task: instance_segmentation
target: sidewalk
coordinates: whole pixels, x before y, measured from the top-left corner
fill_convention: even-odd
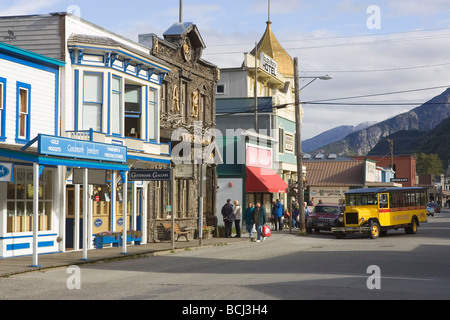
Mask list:
[[[88,261],[82,260],[83,251],[76,251],[39,255],[38,262],[41,267],[37,268],[28,267],[32,264],[32,256],[26,256],[0,259],[0,277],[5,277],[16,274],[59,267],[63,267],[73,265],[79,265],[104,261],[122,259],[130,259],[147,256],[151,256],[163,253],[169,253],[172,249],[172,245],[170,241],[156,243],[151,243],[140,245],[128,245],[126,254],[122,254],[122,247],[113,247],[101,249],[96,249],[88,250],[87,255]],[[223,245],[245,241],[250,241],[248,235],[240,238],[220,238],[202,239],[201,246],[198,239],[193,239],[189,241],[175,241],[175,250],[184,250],[188,248],[210,247],[216,245]]]

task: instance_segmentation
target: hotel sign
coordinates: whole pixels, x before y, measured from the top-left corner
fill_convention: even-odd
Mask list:
[[[260,59],[261,68],[265,71],[271,75],[275,77],[277,76],[277,62],[265,54],[261,52]]]
[[[38,152],[41,154],[64,157],[83,159],[88,159],[102,161],[118,162],[122,163],[127,162],[127,148],[122,146],[72,139],[61,137],[42,135],[38,135]]]

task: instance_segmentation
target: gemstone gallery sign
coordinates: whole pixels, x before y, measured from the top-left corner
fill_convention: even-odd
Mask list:
[[[142,169],[131,169],[129,172],[129,178],[128,176],[129,181],[170,181],[171,179],[171,170],[161,169],[146,170]]]

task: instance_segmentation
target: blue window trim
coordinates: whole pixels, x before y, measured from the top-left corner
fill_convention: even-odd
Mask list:
[[[5,78],[1,78],[0,76],[0,82],[2,89],[0,93],[2,100],[1,98],[2,104],[2,108],[0,111],[0,141],[3,142],[6,140],[6,92],[7,92],[6,88],[7,84],[7,79]]]
[[[79,70],[75,70],[74,77],[74,85],[75,83],[74,92],[74,115],[75,113],[74,122],[74,127],[76,131],[80,130],[79,123],[79,92],[80,88],[79,83]]]
[[[25,144],[29,142],[30,141],[31,119],[31,108],[32,110],[31,101],[31,85],[29,84],[17,81],[16,90],[16,143],[21,144]],[[19,134],[19,121],[20,99],[20,89],[26,89],[28,92],[28,113],[26,123],[26,137],[20,137]]]

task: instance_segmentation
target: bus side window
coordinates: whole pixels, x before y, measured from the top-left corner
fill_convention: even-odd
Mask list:
[[[379,197],[379,208],[387,208],[389,207],[388,202],[388,194],[380,194]]]

